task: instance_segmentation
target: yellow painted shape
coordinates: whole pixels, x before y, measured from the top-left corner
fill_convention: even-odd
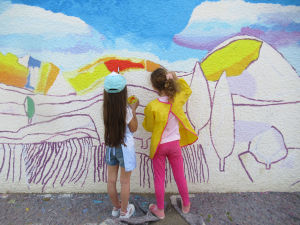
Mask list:
[[[42,62],[39,70],[39,75],[37,84],[35,88],[35,92],[38,93],[44,93],[44,92],[46,85],[47,80],[49,71],[50,71],[50,67],[51,67],[50,63],[46,62]]]
[[[110,72],[105,65],[106,64],[101,63],[97,65],[96,65],[88,71],[79,73],[75,72],[68,73],[64,73],[64,77],[69,81],[72,86],[76,91],[79,95],[82,91],[83,94],[87,88],[88,90],[94,83],[98,83],[99,81],[103,82],[105,77],[106,76],[111,73]]]
[[[49,70],[48,75],[45,87],[43,93],[46,95],[48,91],[51,87],[56,79],[58,75],[60,70],[59,69],[57,66],[51,63],[49,63],[50,67],[50,72]]]
[[[13,54],[9,53],[5,54],[4,56],[1,52],[0,55],[0,83],[5,83],[3,84],[19,87],[23,87],[26,85],[27,81],[28,72],[28,68],[24,66],[18,62],[18,57]]]
[[[219,79],[223,72],[226,71],[227,76],[238,76],[248,67],[250,63],[254,61],[258,58],[260,49],[263,42],[256,40],[251,40],[241,39],[243,40],[238,40],[231,43],[222,48],[217,50],[210,55],[201,63],[201,67],[205,76],[207,80],[212,81],[220,80]]]
[[[82,90],[83,91],[78,92],[78,94],[83,95],[93,91],[94,90],[98,88],[96,87],[99,87],[104,81],[105,76],[104,78],[103,76],[103,78],[98,80],[91,85],[86,89]]]

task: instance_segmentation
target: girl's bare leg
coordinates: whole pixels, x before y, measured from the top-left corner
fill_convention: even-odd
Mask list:
[[[121,174],[120,178],[121,188],[121,210],[122,212],[126,212],[127,211],[127,207],[130,194],[130,180],[131,172],[127,172],[126,173],[125,168],[121,167]]]
[[[108,177],[107,190],[110,197],[112,203],[114,207],[119,208],[120,208],[120,200],[119,202],[116,186],[117,179],[118,177],[118,173],[119,165],[113,166],[107,165],[108,171]]]

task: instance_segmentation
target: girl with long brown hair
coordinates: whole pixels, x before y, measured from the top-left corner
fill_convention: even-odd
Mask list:
[[[107,190],[113,205],[112,216],[116,217],[120,215],[120,218],[129,218],[134,214],[135,210],[134,205],[128,203],[130,192],[130,180],[131,172],[136,166],[135,150],[134,145],[133,132],[137,131],[138,123],[136,116],[136,108],[140,105],[138,101],[133,104],[127,105],[127,92],[126,79],[121,75],[113,72],[105,78],[104,85],[103,117],[105,130],[104,134],[104,138],[106,146],[106,160],[108,171],[108,177]],[[121,168],[120,180],[121,186],[120,201],[118,197],[116,186],[119,168]]]

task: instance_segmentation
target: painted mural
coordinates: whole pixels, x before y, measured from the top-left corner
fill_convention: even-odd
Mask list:
[[[185,174],[191,192],[272,191],[300,191],[300,77],[300,5],[298,1],[267,0],[171,1],[81,1],[63,0],[59,1],[5,0],[0,3],[0,192],[105,192],[107,177],[103,136],[102,108],[103,82],[107,75],[115,70],[127,78],[129,94],[137,95],[141,102],[137,112],[139,130],[134,134],[138,165],[131,179],[131,190],[135,192],[154,192],[152,164],[149,154],[150,134],[141,128],[145,105],[157,96],[151,86],[149,78],[151,72],[161,66],[174,71],[189,83],[193,93],[185,106],[185,112],[200,138],[194,144],[183,148]],[[170,166],[167,162],[166,173],[166,191],[177,191]]]

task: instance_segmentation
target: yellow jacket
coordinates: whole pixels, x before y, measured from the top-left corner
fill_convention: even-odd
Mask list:
[[[192,92],[189,86],[184,79],[178,79],[177,81],[181,90],[175,95],[173,103],[165,102],[161,102],[157,99],[150,102],[146,107],[144,111],[145,119],[144,117],[143,126],[146,131],[152,132],[150,151],[150,157],[152,160],[156,152],[158,146],[161,140],[162,135],[167,123],[170,111],[175,115],[179,122],[180,146],[184,146],[189,145],[195,142],[198,138],[198,137],[183,110],[183,105],[185,104]]]

